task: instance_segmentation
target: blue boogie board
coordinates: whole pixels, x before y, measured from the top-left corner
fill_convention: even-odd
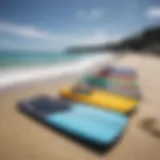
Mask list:
[[[74,103],[66,101],[53,99],[48,97],[40,97],[38,98],[25,100],[20,102],[18,106],[22,111],[31,115],[36,118],[40,119],[47,124],[53,128],[55,128],[74,137],[74,138],[79,139],[85,141],[85,143],[89,143],[92,145],[102,148],[106,147],[110,145],[116,141],[123,133],[128,123],[128,117],[119,113],[114,112],[106,110],[102,110],[91,106],[82,104]]]
[[[110,72],[116,74],[123,74],[126,75],[124,74],[129,75],[136,76],[136,71],[134,69],[125,67],[118,67],[120,68],[116,67],[118,68],[111,68]]]

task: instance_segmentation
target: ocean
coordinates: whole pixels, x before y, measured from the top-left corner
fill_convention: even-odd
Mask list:
[[[109,53],[85,54],[71,54],[63,52],[31,52],[23,51],[25,52],[15,51],[1,52],[3,51],[0,52],[0,89],[4,89],[12,86],[16,86],[23,83],[35,81],[44,79],[48,79],[49,77],[56,78],[70,74],[81,74],[93,68],[93,66],[105,64],[108,59],[108,63],[112,58],[113,60],[113,55]]]
[[[81,58],[87,55],[83,54],[71,54],[63,52],[42,52],[34,51],[36,52],[18,51],[0,51],[0,68],[3,69],[1,68],[19,67],[32,67],[53,65],[58,63],[62,63],[68,61],[73,61]]]

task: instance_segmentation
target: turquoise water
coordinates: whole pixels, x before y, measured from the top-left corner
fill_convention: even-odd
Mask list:
[[[48,65],[52,65],[63,62],[69,61],[73,61],[81,58],[85,56],[81,54],[74,54],[55,52],[38,52],[16,51],[0,51],[0,68],[5,67],[30,66],[37,66]]]

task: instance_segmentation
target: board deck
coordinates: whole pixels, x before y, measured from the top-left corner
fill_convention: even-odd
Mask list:
[[[102,90],[94,89],[91,91],[87,92],[83,92],[82,93],[83,89],[78,91],[74,90],[74,88],[70,87],[69,88],[63,89],[60,93],[61,96],[66,99],[72,100],[89,104],[93,105],[96,107],[98,107],[106,109],[111,109],[111,110],[123,113],[127,113],[131,112],[136,108],[137,104],[137,100],[123,96],[119,95],[109,92],[105,91],[107,90]]]
[[[18,106],[22,111],[32,116],[33,117],[37,117],[54,128],[59,129],[70,135],[76,136],[76,137],[84,140],[99,146],[105,146],[109,145],[117,139],[124,131],[127,126],[128,122],[128,117],[122,114],[110,111],[111,110],[101,110],[100,108],[96,108],[89,105],[87,105],[76,103],[72,103],[67,101],[57,100],[48,97],[42,98],[44,97],[38,97],[40,98],[36,98],[24,100],[19,103]]]

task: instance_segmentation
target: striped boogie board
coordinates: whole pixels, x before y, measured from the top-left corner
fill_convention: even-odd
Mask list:
[[[84,84],[82,83],[86,84],[91,87],[104,88],[106,88],[112,85],[117,86],[125,86],[123,87],[127,86],[125,87],[130,86],[128,87],[132,86],[131,87],[137,86],[137,79],[135,78],[136,79],[132,78],[134,79],[123,77],[125,76],[113,76],[111,75],[107,77],[101,77],[94,75],[89,75],[85,77],[84,77],[83,81],[80,83]]]
[[[102,76],[98,75],[89,75],[84,78],[83,83],[94,89],[100,89],[105,90],[109,92],[124,96],[136,99],[138,100],[141,96],[137,81],[136,73],[134,70],[125,68],[110,68],[110,72],[108,74],[108,70],[106,76],[105,75],[105,70],[103,70],[103,74]]]
[[[136,71],[134,69],[127,67],[107,67],[107,68],[100,70],[97,74],[98,76],[103,77],[118,77],[116,76],[120,77],[123,77],[129,79],[135,79],[137,76]]]
[[[72,136],[82,140],[95,146],[102,147],[106,147],[114,142],[116,142],[114,141],[120,137],[120,136],[124,131],[128,123],[128,117],[122,114],[113,112],[111,111],[105,111],[98,108],[95,108],[91,106],[76,103],[66,102],[68,101],[57,100],[46,97],[45,98],[41,97],[40,98],[24,100],[19,103],[19,106],[22,111],[30,115],[39,119],[49,125],[51,126],[49,127],[55,128]]]
[[[112,68],[110,72],[110,75],[108,76],[113,77],[124,77],[125,79],[129,79],[133,80],[137,78],[137,74],[135,70],[131,68],[123,67],[118,67],[120,68],[116,67],[118,68]]]
[[[110,69],[110,73],[113,72],[111,73],[125,74],[132,75],[136,75],[136,74],[135,70],[129,67],[111,67]]]

